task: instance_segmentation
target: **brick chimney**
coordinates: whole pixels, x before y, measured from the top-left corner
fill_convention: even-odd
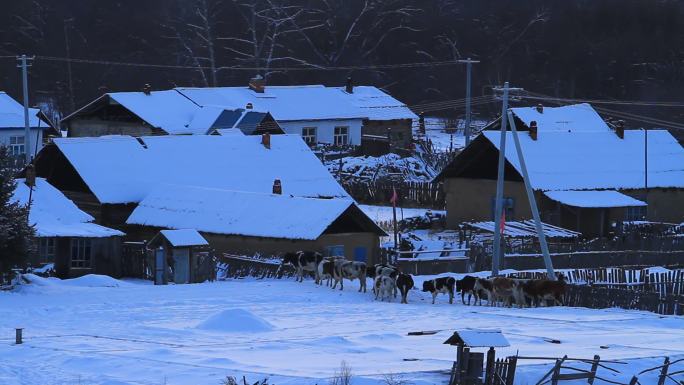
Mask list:
[[[540,102],[536,107],[536,111],[539,113],[543,113],[543,106]]]
[[[273,183],[272,192],[273,194],[282,195],[282,184],[280,180],[281,179],[275,179]]]
[[[256,75],[256,76],[249,80],[249,88],[255,92],[258,93],[264,93],[265,91],[265,85],[266,87],[265,79],[260,75]]]
[[[422,111],[419,115],[419,132],[423,134],[424,135],[426,134],[426,130],[424,114]]]
[[[624,122],[623,120],[619,120],[616,125],[615,128],[616,135],[621,139],[624,139],[624,130],[625,130],[624,126]]]
[[[271,147],[271,138],[269,133],[264,133],[263,135],[262,133],[262,138],[261,143],[266,149],[270,149]]]
[[[254,109],[253,108],[253,104],[251,103],[247,103],[245,108],[248,110]]]
[[[535,121],[531,121],[530,124],[529,130],[529,134],[532,140],[536,141],[538,138],[538,131],[537,122]]]
[[[353,92],[354,87],[352,77],[348,77],[346,81],[346,85],[345,90],[347,93],[352,94]]]
[[[150,84],[145,84],[143,87],[143,93],[146,95],[150,95],[152,90],[152,88]]]

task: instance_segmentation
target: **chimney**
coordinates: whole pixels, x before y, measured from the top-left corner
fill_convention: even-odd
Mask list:
[[[265,79],[260,75],[256,75],[256,76],[249,80],[249,88],[255,92],[258,93],[264,93],[266,84],[265,83]]]
[[[273,183],[272,192],[273,194],[282,195],[282,184],[280,180],[281,179],[275,179]]]
[[[535,121],[531,121],[530,124],[529,130],[529,134],[532,140],[536,141],[538,138],[538,131],[537,122]]]
[[[424,135],[426,134],[426,130],[424,114],[422,111],[419,115],[419,131]]]
[[[145,95],[149,95],[151,94],[152,88],[150,84],[148,83],[143,86],[143,92]]]
[[[263,135],[262,133],[262,138],[261,143],[266,149],[270,149],[271,147],[271,138],[269,133],[264,133]]]
[[[346,86],[345,90],[347,93],[352,94],[353,92],[353,87],[354,89],[352,77],[348,77],[346,81]]]
[[[619,120],[616,125],[615,128],[616,135],[621,139],[624,139],[624,122],[623,120]]]
[[[247,103],[245,108],[248,110],[254,109],[253,108],[253,104],[251,103]]]
[[[536,111],[541,114],[542,112],[543,114],[543,106],[540,102],[536,107]]]

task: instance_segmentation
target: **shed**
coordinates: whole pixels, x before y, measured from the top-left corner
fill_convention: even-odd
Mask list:
[[[496,360],[495,347],[508,347],[510,344],[500,330],[472,329],[458,330],[443,343],[457,347],[457,358],[452,368],[450,385],[482,385],[484,376],[484,383],[493,384],[493,377],[501,377],[501,383],[512,384],[515,371],[516,360],[513,356],[503,360]],[[484,370],[484,352],[471,352],[471,348],[485,348],[489,347],[486,362],[486,370]]]
[[[153,263],[155,274],[155,283],[161,283],[165,284],[170,281],[177,284],[201,282],[214,277],[214,264],[211,259],[207,240],[198,232],[193,229],[179,229],[177,230],[162,230],[149,242],[148,247],[154,251]]]

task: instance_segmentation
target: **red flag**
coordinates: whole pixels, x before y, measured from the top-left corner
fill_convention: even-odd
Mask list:
[[[503,234],[505,229],[506,216],[505,209],[502,211],[502,215],[500,223],[500,230],[501,234]]]
[[[393,194],[390,200],[391,204],[392,202],[393,207],[395,207],[398,200],[398,196],[396,191],[394,187],[393,188]]]

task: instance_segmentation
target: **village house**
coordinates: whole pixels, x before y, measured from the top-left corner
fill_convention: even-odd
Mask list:
[[[588,103],[550,109],[542,106],[512,109],[531,183],[544,222],[580,232],[588,236],[602,236],[614,231],[624,221],[650,221],[676,223],[684,222],[684,148],[665,130],[638,130],[626,130],[620,123],[611,128]],[[500,136],[500,120],[493,123],[484,131],[439,174],[436,180],[444,181],[447,199],[447,225],[453,229],[461,222],[493,221]],[[506,140],[504,195],[505,219],[510,220],[530,219],[531,215],[512,134],[508,130]]]
[[[253,78],[247,87],[192,88],[184,87],[162,91],[153,91],[108,93],[68,116],[63,120],[71,137],[96,136],[112,134],[124,134],[137,136],[160,134],[206,134],[208,130],[233,128],[215,121],[216,111],[260,111],[265,117],[259,122],[257,116],[250,117],[243,125],[257,128],[256,133],[282,129],[285,133],[300,135],[310,146],[318,143],[342,146],[360,146],[364,138],[370,141],[390,139],[392,148],[405,149],[410,148],[412,137],[412,121],[418,118],[408,107],[376,87],[368,86],[354,86],[350,79],[345,87],[328,87],[321,85],[281,86],[267,86],[262,78]]]
[[[153,91],[147,86],[142,92],[119,92],[107,93],[64,118],[61,122],[67,126],[67,137],[92,137],[108,135],[127,135],[138,136],[161,135],[203,135],[210,134],[217,129],[239,129],[245,134],[254,134],[259,135],[263,133],[279,134],[283,132],[268,111],[258,111],[247,103],[237,107],[227,107],[212,105],[200,106],[176,90]]]
[[[372,261],[379,244],[379,236],[385,235],[356,205],[350,196],[334,179],[298,135],[273,135],[251,136],[234,133],[230,135],[162,136],[139,137],[119,136],[56,139],[52,145],[46,146],[36,159],[36,173],[52,183],[103,225],[114,227],[126,232],[128,241],[149,241],[160,229],[193,229],[199,231],[217,252],[274,254],[306,249]]]
[[[25,126],[24,107],[3,91],[0,91],[0,144],[7,146],[9,148],[10,154],[18,158],[22,157],[26,153],[25,138]],[[53,132],[54,128],[49,123],[37,108],[29,108],[30,143],[31,147],[29,150],[32,154],[42,149],[46,132]]]
[[[92,273],[110,275],[116,277],[121,277],[121,245],[123,232],[92,223],[94,218],[81,210],[58,190],[42,178],[36,178],[32,191],[23,178],[18,180],[12,199],[22,205],[29,205],[29,221],[36,231],[35,251],[30,255],[29,262],[34,268],[53,263],[56,275],[62,278],[70,278]]]

